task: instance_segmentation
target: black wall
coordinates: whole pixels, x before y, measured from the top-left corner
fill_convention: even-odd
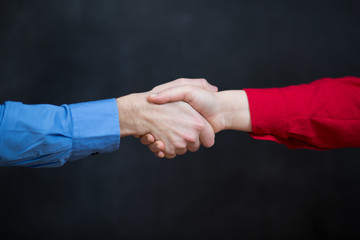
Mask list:
[[[29,1],[3,0],[0,4],[0,101],[13,100],[29,103],[62,104],[116,97],[135,92],[147,91],[156,85],[181,77],[204,77],[222,90],[255,87],[278,87],[309,82],[324,77],[360,76],[360,1],[304,1],[174,0],[116,0],[87,1],[83,0]],[[217,134],[216,146],[170,160],[156,158],[134,138],[122,138],[119,152],[73,162],[56,169],[0,168],[0,239],[198,239],[203,236],[212,239],[305,239],[360,237],[360,149],[344,149],[320,152],[308,150],[290,150],[276,143],[254,140],[245,133],[228,131]]]

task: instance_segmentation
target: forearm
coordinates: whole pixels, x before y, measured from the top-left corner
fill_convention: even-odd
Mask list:
[[[89,156],[94,153],[104,153],[118,149],[119,145],[119,125],[116,104],[114,99],[110,99],[100,101],[76,104],[58,106],[50,105],[28,105],[17,102],[6,102],[2,107],[0,118],[0,166],[19,166],[42,167],[55,167],[60,166],[69,160],[75,160]]]
[[[263,89],[246,89],[249,99],[252,122],[252,136],[257,139],[270,140],[285,144],[290,148],[330,149],[344,147],[360,147],[360,93],[360,78],[352,77],[344,77],[346,78],[332,79],[328,78],[319,80],[311,83],[281,88]]]

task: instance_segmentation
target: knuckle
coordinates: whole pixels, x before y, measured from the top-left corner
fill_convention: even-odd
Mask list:
[[[200,145],[198,144],[194,145],[193,145],[187,149],[191,152],[196,152],[198,149],[199,151]]]
[[[198,138],[196,137],[198,136],[193,135],[189,136],[187,136],[186,135],[185,140],[191,144],[197,143],[196,142]]]
[[[172,155],[176,154],[176,151],[177,147],[176,146],[172,146],[168,148],[165,150],[166,155]]]
[[[167,90],[168,97],[171,102],[172,99],[172,92],[174,88],[175,87],[169,87]]]
[[[205,127],[205,122],[202,120],[200,119],[194,122],[194,129],[197,129],[195,130],[200,131],[204,129]]]
[[[206,88],[208,85],[208,83],[206,79],[202,78],[200,78],[199,81],[201,82],[202,88],[206,89]]]
[[[178,143],[177,143],[175,147],[177,148],[175,149],[181,150],[186,149],[186,143],[184,142],[180,142]]]

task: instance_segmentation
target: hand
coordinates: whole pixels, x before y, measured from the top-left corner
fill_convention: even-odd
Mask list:
[[[252,128],[251,123],[249,105],[246,93],[242,90],[232,90],[217,92],[211,92],[195,86],[190,86],[180,86],[167,89],[156,94],[152,94],[148,96],[148,101],[153,103],[162,104],[172,102],[182,101],[186,102],[201,114],[212,126],[216,134],[219,131],[228,129],[242,131],[251,132]]]
[[[217,93],[206,91],[200,88],[192,86],[181,86],[165,90],[155,95],[150,95],[147,99],[151,102],[162,104],[167,102],[184,101],[188,103],[201,114],[205,117],[212,126],[216,134],[216,132],[226,129],[230,129],[250,132],[252,127],[251,124],[250,115],[247,97],[245,91],[239,90],[225,91]],[[161,157],[161,148],[157,145],[160,143],[156,142],[149,145],[149,148],[159,156]],[[146,143],[146,138],[149,136],[144,136],[141,141]]]
[[[132,135],[143,135],[147,133],[151,133],[155,139],[159,139],[165,144],[164,155],[168,158],[172,158],[178,155],[184,154],[188,150],[195,151],[200,147],[200,142],[207,147],[211,147],[214,143],[214,133],[210,124],[196,111],[190,106],[183,102],[168,103],[162,105],[152,104],[148,102],[146,98],[151,92],[146,93],[132,94],[117,99],[121,131],[121,137]]]
[[[161,104],[165,104],[165,103],[182,101],[187,103],[191,106],[197,111],[211,124],[216,134],[218,132],[224,128],[224,119],[221,119],[222,115],[219,114],[221,110],[219,95],[215,92],[209,91],[196,86],[184,85],[186,86],[179,86],[166,89],[157,93],[152,94],[148,96],[148,101],[152,103]]]
[[[179,79],[160,85],[153,88],[150,92],[152,93],[156,93],[169,89],[176,87],[185,86],[192,86],[201,88],[207,90],[207,91],[216,92],[218,91],[217,87],[210,84],[204,79],[202,78],[197,79],[179,78]],[[164,150],[165,146],[163,142],[157,139],[155,143],[155,137],[150,133],[147,134],[142,136],[134,136],[137,137],[141,137],[140,140],[144,145],[149,145],[149,149],[154,152],[156,152],[159,154],[155,154],[160,157],[164,157],[165,155],[162,151]],[[193,149],[194,152],[198,149]]]

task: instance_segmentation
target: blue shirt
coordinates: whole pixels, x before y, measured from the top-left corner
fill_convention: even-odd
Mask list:
[[[94,154],[110,152],[119,148],[120,140],[120,130],[117,104],[115,99],[109,99],[97,101],[73,104],[59,106],[40,104],[42,105],[28,105],[18,102],[13,102],[9,101],[0,106],[0,166],[54,167],[62,166],[68,161],[80,159]]]

